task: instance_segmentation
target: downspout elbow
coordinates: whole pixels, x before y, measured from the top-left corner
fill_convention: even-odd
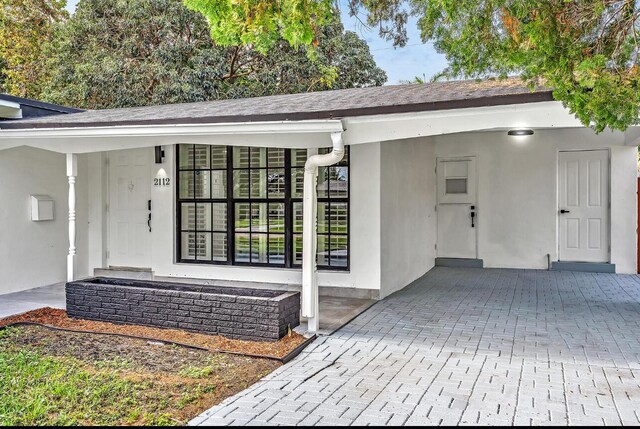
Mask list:
[[[343,142],[342,132],[335,132],[330,135],[333,143],[333,150],[326,154],[318,155],[314,155],[308,158],[305,164],[305,171],[312,174],[318,167],[329,166],[338,163],[343,159],[345,153],[344,140]]]

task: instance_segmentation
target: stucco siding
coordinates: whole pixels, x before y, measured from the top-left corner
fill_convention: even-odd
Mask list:
[[[611,262],[616,264],[617,272],[626,273],[635,272],[636,244],[636,147],[623,147],[623,133],[606,132],[596,135],[591,129],[566,129],[562,130],[536,130],[532,137],[509,137],[505,131],[449,135],[435,137],[437,157],[477,155],[478,171],[478,257],[484,260],[485,267],[547,269],[547,253],[553,261],[558,260],[557,218],[558,152],[568,150],[608,149],[611,157]]]
[[[4,294],[63,281],[66,277],[66,256],[68,252],[68,184],[66,174],[65,155],[27,147],[18,147],[0,152],[0,244],[0,271],[2,275],[0,282],[0,294]],[[87,274],[87,206],[86,202],[87,190],[86,180],[87,174],[86,157],[80,156],[78,162],[77,205],[77,242],[76,275],[83,276]],[[42,194],[51,196],[54,200],[54,221],[31,222],[30,195]]]
[[[433,267],[435,258],[436,225],[435,202],[435,157],[434,144],[430,138],[385,142],[381,144],[381,178],[380,182],[381,206],[381,294],[386,296],[404,287],[424,274]]]

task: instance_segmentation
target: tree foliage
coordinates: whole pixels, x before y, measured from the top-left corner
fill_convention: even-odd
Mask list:
[[[259,52],[265,53],[281,39],[280,35],[293,46],[317,44],[317,36],[321,27],[332,21],[332,0],[215,0],[184,0],[185,5],[191,9],[202,13],[207,19],[210,25],[212,37],[219,43],[226,45],[252,44]]]
[[[223,45],[214,43],[210,35],[210,28],[203,16],[188,9],[178,0],[83,0],[74,14],[64,25],[49,52],[48,81],[39,97],[48,101],[88,108],[108,108],[160,104],[299,92],[332,88],[381,85],[386,79],[385,73],[377,67],[366,44],[353,33],[345,32],[340,22],[331,21],[320,28],[316,36],[323,46],[315,50],[313,62],[307,55],[307,46],[294,47],[281,38],[272,44],[267,53],[261,53],[249,45]]]
[[[40,84],[45,65],[45,57],[43,53],[43,48],[52,38],[57,24],[69,17],[65,9],[66,0],[0,0],[0,91],[5,91],[18,96],[25,96],[36,92]]]
[[[597,132],[607,127],[622,130],[638,121],[640,102],[639,46],[640,0],[347,0],[351,15],[365,15],[363,20],[396,46],[404,46],[407,41],[406,26],[410,15],[416,15],[423,42],[433,41],[437,51],[446,55],[449,65],[444,76],[473,78],[496,77],[518,74],[532,85],[543,84],[553,88],[555,98],[563,102],[584,124],[593,126]],[[228,40],[220,34],[227,32],[243,42],[264,44],[278,36],[296,43],[303,42],[309,44],[313,38],[306,33],[309,29],[332,8],[325,0],[289,0],[287,7],[292,8],[291,2],[301,5],[294,21],[278,20],[270,8],[250,7],[272,2],[246,0],[232,1],[184,0],[206,15],[215,38],[225,44]],[[240,19],[222,22],[230,4],[251,12]],[[254,27],[246,23],[266,23]]]

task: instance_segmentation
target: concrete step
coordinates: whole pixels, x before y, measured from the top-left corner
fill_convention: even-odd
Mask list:
[[[572,271],[585,272],[608,273],[615,273],[615,264],[607,263],[574,262],[556,261],[552,262],[551,271]]]
[[[106,277],[121,278],[143,280],[153,280],[154,276],[153,272],[149,269],[144,269],[121,267],[111,267],[107,268],[98,268],[94,269],[94,276],[99,277]]]

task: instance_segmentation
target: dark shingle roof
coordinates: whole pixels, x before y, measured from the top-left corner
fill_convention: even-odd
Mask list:
[[[437,82],[433,83],[360,88],[239,99],[115,109],[96,110],[53,117],[0,124],[0,128],[12,129],[89,127],[96,126],[207,123],[328,119],[379,114],[413,112],[526,103],[552,100],[551,89],[539,87],[532,91],[519,79],[511,78],[503,80]]]

